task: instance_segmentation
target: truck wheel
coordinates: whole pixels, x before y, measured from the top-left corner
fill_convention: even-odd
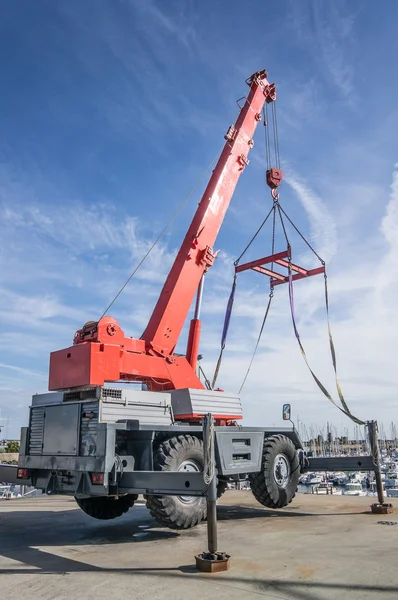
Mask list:
[[[262,460],[262,468],[260,472],[249,474],[249,479],[252,492],[258,502],[267,507],[275,509],[285,507],[291,502],[295,495],[297,489],[300,472],[300,468],[299,461],[295,447],[292,441],[284,435],[275,435],[269,437],[264,440]]]
[[[137,495],[129,494],[117,498],[111,497],[74,498],[79,506],[85,513],[94,518],[102,520],[107,520],[122,516],[125,513],[133,506],[138,497]]]
[[[193,496],[152,496],[146,496],[146,504],[152,516],[161,524],[173,529],[187,529],[197,525],[206,518],[206,498]],[[154,469],[160,471],[203,471],[204,465],[203,442],[196,437],[189,435],[180,435],[164,441],[157,448],[154,455]]]

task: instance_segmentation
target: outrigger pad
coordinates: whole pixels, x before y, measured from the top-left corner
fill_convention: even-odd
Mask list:
[[[381,504],[379,503],[375,503],[371,505],[371,512],[374,514],[389,514],[393,513],[393,505],[390,503],[385,503]]]
[[[230,564],[230,555],[223,552],[217,552],[213,553],[205,552],[195,556],[196,564],[197,569],[203,572],[208,572],[212,573],[225,571],[229,570]]]

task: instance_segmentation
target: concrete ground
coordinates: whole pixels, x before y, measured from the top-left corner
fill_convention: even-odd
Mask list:
[[[392,600],[398,598],[398,527],[379,521],[398,522],[398,514],[380,516],[368,514],[371,498],[363,497],[298,495],[289,508],[278,511],[266,510],[256,503],[250,492],[229,491],[221,498],[218,508],[220,549],[231,554],[231,567],[228,572],[216,574],[201,574],[194,569],[194,555],[206,549],[206,524],[182,533],[159,527],[142,504],[138,504],[126,515],[113,521],[97,521],[85,515],[69,497],[42,497],[7,500],[0,502],[0,589],[2,598],[93,600],[170,600],[195,599],[239,600],[257,598],[296,600],[353,599]],[[398,513],[398,500],[394,504]]]

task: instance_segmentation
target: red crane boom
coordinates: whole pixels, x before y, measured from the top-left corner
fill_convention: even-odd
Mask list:
[[[72,347],[50,353],[49,391],[86,386],[100,386],[106,382],[124,380],[145,382],[151,390],[194,388],[203,389],[203,385],[197,376],[195,370],[199,342],[200,322],[196,317],[191,323],[186,357],[173,355],[176,345],[196,292],[201,285],[203,275],[214,262],[213,246],[240,176],[248,162],[247,156],[253,145],[253,136],[265,102],[269,103],[275,100],[275,84],[268,84],[266,70],[254,74],[247,80],[250,90],[235,124],[228,129],[225,145],[162,290],[150,320],[140,339],[126,337],[117,321],[111,317],[105,316],[97,322],[90,322],[76,332]]]

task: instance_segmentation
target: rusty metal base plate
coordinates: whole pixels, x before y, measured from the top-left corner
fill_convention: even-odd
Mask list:
[[[230,555],[222,552],[211,553],[209,552],[205,552],[195,556],[196,562],[196,567],[199,571],[213,573],[219,572],[226,571],[230,568]]]
[[[389,514],[393,513],[393,505],[390,503],[385,503],[381,504],[377,503],[375,503],[371,505],[371,512],[374,514]]]

